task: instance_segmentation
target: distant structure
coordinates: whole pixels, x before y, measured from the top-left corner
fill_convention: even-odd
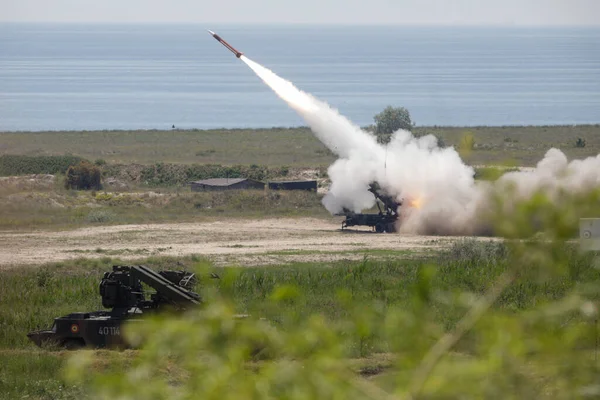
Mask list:
[[[205,191],[221,191],[228,190],[251,189],[255,189],[264,190],[265,184],[261,182],[250,179],[242,178],[215,178],[213,179],[209,179],[190,182],[191,190],[196,192]]]
[[[268,188],[272,190],[296,190],[317,191],[317,180],[306,180],[304,181],[270,181],[268,184]]]

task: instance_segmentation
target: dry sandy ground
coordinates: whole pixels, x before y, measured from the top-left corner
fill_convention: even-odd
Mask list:
[[[39,265],[48,262],[84,257],[117,257],[123,260],[141,258],[151,255],[176,256],[195,254],[209,258],[218,265],[257,265],[309,261],[362,258],[361,250],[374,249],[424,251],[445,246],[457,238],[452,238],[371,233],[369,229],[341,231],[338,222],[307,218],[289,219],[235,220],[226,220],[202,223],[103,226],[56,232],[20,232],[0,231],[0,268],[8,268],[21,265]]]

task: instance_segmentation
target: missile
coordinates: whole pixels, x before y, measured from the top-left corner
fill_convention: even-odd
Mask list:
[[[208,31],[214,38],[228,49],[233,53],[234,53],[237,58],[239,58],[244,54],[237,50],[227,42],[218,35],[209,29]]]

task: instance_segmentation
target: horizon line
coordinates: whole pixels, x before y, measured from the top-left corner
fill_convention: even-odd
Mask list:
[[[432,23],[385,23],[381,24],[373,23],[349,22],[229,22],[207,21],[91,21],[53,21],[21,20],[17,21],[9,20],[0,20],[0,24],[4,24],[23,25],[27,24],[34,25],[96,25],[100,26],[149,25],[160,25],[169,26],[178,25],[183,26],[208,25],[225,27],[227,26],[270,27],[300,27],[304,26],[335,27],[399,27],[416,28],[420,27],[425,28],[600,28],[600,22],[596,24],[571,24],[567,23],[547,24],[494,23],[444,23],[440,24]]]
[[[194,128],[194,127],[173,128],[169,127],[161,128],[107,128],[85,129],[45,129],[39,130],[35,129],[23,130],[7,130],[0,128],[0,136],[4,134],[33,133],[66,133],[89,132],[140,132],[163,131],[224,131],[240,130],[253,131],[276,130],[283,130],[312,129],[306,125],[296,125],[294,126],[237,127]],[[493,125],[483,125],[479,124],[471,125],[419,125],[412,128],[414,129],[484,129],[488,128],[492,129],[503,128],[562,128],[589,127],[596,127],[600,126],[600,120],[599,122],[581,123],[577,123],[571,124],[567,123],[547,124],[515,124]],[[372,125],[357,125],[359,128],[365,130]]]

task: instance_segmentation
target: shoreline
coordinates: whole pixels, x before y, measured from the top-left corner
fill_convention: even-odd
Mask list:
[[[270,127],[240,127],[228,128],[224,127],[216,128],[171,128],[167,127],[163,128],[128,128],[82,129],[55,129],[33,130],[8,130],[0,128],[0,134],[31,133],[57,133],[98,132],[168,132],[172,131],[183,132],[203,132],[226,131],[259,131],[282,130],[310,130],[310,126],[272,126]],[[413,131],[428,129],[515,129],[540,128],[573,128],[600,127],[600,122],[594,123],[568,124],[526,125],[426,125],[414,127]],[[369,126],[361,126],[361,130],[368,130]]]

